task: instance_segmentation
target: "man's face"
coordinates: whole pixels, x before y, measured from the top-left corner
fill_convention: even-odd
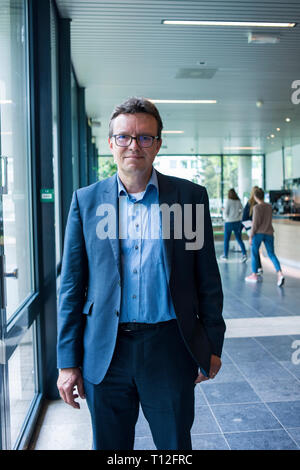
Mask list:
[[[119,171],[125,175],[132,175],[136,173],[143,174],[148,177],[151,172],[152,164],[161,146],[161,140],[155,139],[151,147],[147,148],[140,147],[136,140],[132,139],[131,144],[127,147],[118,147],[113,137],[108,139],[110,148]],[[145,113],[138,113],[136,114],[121,114],[116,117],[113,122],[113,135],[128,135],[135,137],[143,135],[152,136],[157,136],[157,121],[153,116]]]

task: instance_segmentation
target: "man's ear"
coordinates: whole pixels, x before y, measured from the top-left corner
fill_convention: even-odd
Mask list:
[[[158,139],[160,140],[157,140],[157,153],[158,153],[161,147],[162,143],[162,139]]]
[[[113,154],[113,141],[109,136],[108,141],[109,147],[112,154]]]

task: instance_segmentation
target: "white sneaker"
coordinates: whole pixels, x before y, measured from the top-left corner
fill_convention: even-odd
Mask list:
[[[278,287],[281,287],[284,283],[285,279],[284,276],[281,275],[278,279],[277,284]]]
[[[227,262],[228,260],[227,256],[226,258],[225,255],[221,255],[219,259],[222,261],[223,261]]]
[[[240,262],[243,263],[245,263],[246,262],[248,258],[247,259],[247,255],[243,255]]]
[[[263,273],[263,269],[262,268],[258,268],[257,273],[258,275],[262,275]]]

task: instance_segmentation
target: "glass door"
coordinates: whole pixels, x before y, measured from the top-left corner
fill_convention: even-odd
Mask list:
[[[0,151],[1,156],[0,173],[0,280],[1,309],[0,326],[1,341],[0,346],[0,392],[1,448],[12,449],[18,445],[26,417],[37,392],[36,341],[36,323],[30,312],[30,304],[34,295],[32,214],[30,140],[29,121],[28,51],[26,2],[22,0],[1,0],[0,7]]]

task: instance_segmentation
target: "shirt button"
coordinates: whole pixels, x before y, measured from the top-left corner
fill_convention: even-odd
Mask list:
[[[135,299],[136,297],[135,293],[134,295],[133,293],[132,298]]]
[[[133,272],[135,275],[137,273],[137,269],[134,269]]]
[[[138,250],[138,245],[137,246],[136,244],[135,249]]]

